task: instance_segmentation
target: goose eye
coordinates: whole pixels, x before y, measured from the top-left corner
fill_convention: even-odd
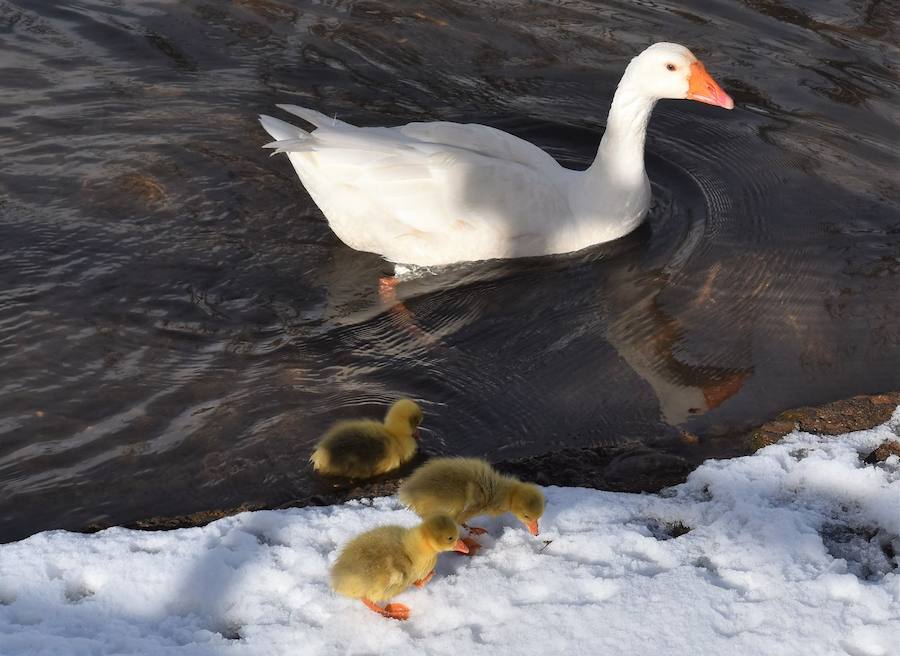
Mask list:
[[[668,71],[674,71],[676,70],[676,66],[673,64],[669,63],[665,65]]]

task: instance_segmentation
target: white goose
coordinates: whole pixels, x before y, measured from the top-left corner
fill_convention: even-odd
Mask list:
[[[656,101],[663,98],[691,99],[731,109],[734,103],[687,48],[673,43],[656,43],[631,60],[616,90],[596,158],[586,171],[568,170],[534,144],[484,125],[445,122],[413,123],[397,127],[357,127],[306,108],[278,105],[316,127],[311,133],[269,116],[259,117],[264,128],[276,141],[265,145],[287,155],[305,187],[324,214],[336,236],[353,249],[377,253],[394,263],[428,266],[467,261],[567,253],[624,236],[641,223],[650,205],[650,187],[644,165],[644,144],[647,124]]]

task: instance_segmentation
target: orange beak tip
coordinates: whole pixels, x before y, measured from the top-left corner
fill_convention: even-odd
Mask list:
[[[535,536],[539,535],[539,529],[537,519],[528,523],[527,526],[531,534]]]
[[[457,552],[464,553],[469,553],[469,549],[467,545],[460,538],[454,546],[453,550]]]
[[[706,70],[702,63],[695,61],[691,66],[691,72],[688,79],[689,87],[686,98],[724,108],[730,110],[734,108],[734,101],[715,81]]]

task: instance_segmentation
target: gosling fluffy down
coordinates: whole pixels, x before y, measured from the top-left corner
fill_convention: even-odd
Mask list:
[[[537,485],[523,482],[514,477],[500,474],[485,461],[477,458],[437,458],[428,462],[414,472],[399,488],[398,495],[400,500],[421,517],[436,512],[446,512],[463,526],[469,519],[481,515],[495,516],[509,512],[516,516],[534,535],[538,535],[538,521],[543,515],[545,502],[543,493]]]
[[[331,427],[321,439],[310,457],[310,461],[316,471],[324,474],[354,478],[370,478],[392,471],[411,459],[417,451],[418,427],[424,415],[418,404],[409,399],[401,399],[391,406],[383,423],[372,420],[360,420],[342,421]]]
[[[459,526],[448,514],[438,513],[428,517],[418,526],[410,528],[392,525],[375,528],[352,539],[343,549],[331,569],[331,584],[335,592],[344,596],[360,600],[377,613],[396,619],[408,619],[409,608],[401,604],[390,604],[382,608],[375,603],[388,600],[414,584],[422,586],[431,578],[439,553],[453,550],[467,552],[467,548],[459,538]]]

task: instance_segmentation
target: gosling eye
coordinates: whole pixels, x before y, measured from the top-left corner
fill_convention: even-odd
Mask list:
[[[453,541],[453,537],[451,536],[449,537],[448,538],[448,542],[452,542]]]
[[[667,63],[666,66],[667,70],[671,72],[671,71],[675,71],[677,67],[673,64],[671,63]]]

